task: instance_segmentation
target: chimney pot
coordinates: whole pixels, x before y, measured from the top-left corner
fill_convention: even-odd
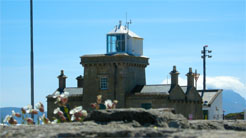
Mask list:
[[[192,68],[190,66],[189,71],[191,74],[192,72]]]
[[[61,75],[64,75],[64,70],[61,70]]]
[[[194,87],[194,73],[192,72],[192,68],[189,68],[189,72],[186,74],[187,78],[187,86],[190,87]]]
[[[82,75],[81,75],[76,78],[77,80],[77,87],[79,88],[83,88],[83,85],[84,79]]]
[[[173,70],[170,72],[171,78],[171,87],[173,87],[177,85],[178,85],[178,77],[179,73],[176,69],[176,66],[173,66]]]
[[[63,92],[66,87],[66,78],[67,78],[64,74],[64,70],[61,70],[61,72],[59,76],[58,75],[59,85],[58,91]]]
[[[176,71],[176,66],[173,66],[173,71]]]

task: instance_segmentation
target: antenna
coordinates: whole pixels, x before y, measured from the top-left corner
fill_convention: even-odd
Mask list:
[[[127,11],[126,13],[126,25],[127,23]]]
[[[127,22],[127,27],[129,33],[129,24],[132,24],[131,18],[129,22]]]
[[[129,30],[129,24],[132,24],[131,18],[129,22],[127,19],[127,15],[128,15],[126,11],[126,25],[125,25],[128,30]]]

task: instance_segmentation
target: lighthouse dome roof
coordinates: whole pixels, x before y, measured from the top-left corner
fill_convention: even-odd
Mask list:
[[[135,38],[144,39],[142,38],[127,28],[127,27],[120,24],[113,29],[113,30],[108,33],[107,34],[107,35],[120,34],[127,34],[127,32],[129,36]]]

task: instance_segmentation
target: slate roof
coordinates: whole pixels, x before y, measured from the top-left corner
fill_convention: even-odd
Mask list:
[[[220,93],[222,93],[223,90],[221,89],[212,89],[210,90],[206,90],[204,93],[203,97],[202,98],[205,105],[206,103],[209,107],[211,105]],[[203,90],[198,90],[198,92],[201,96]]]
[[[180,86],[184,93],[188,92],[187,91],[187,86]]]
[[[159,84],[155,85],[139,85],[134,88],[133,90],[134,94],[135,92],[143,94],[168,94],[166,95],[170,94],[168,93],[170,89],[171,85],[169,84]]]
[[[69,92],[69,95],[82,95],[83,93],[83,88],[71,87],[67,87],[69,88],[65,88],[64,91]]]
[[[83,88],[73,87],[67,87],[69,88],[65,88],[64,91],[69,93],[69,96],[76,96],[84,94],[83,93]],[[57,91],[54,92],[50,95],[46,96],[48,97],[52,97],[55,93]]]

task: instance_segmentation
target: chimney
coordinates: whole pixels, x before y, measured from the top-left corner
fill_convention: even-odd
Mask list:
[[[179,73],[176,69],[176,66],[173,66],[173,70],[170,72],[171,78],[171,88],[172,88],[177,85],[178,85],[178,77]]]
[[[82,75],[81,75],[76,78],[77,80],[77,87],[79,88],[83,88],[83,83],[84,79]]]
[[[194,73],[192,72],[192,68],[189,68],[189,72],[186,74],[187,78],[187,86],[190,87],[194,87]]]
[[[59,81],[59,86],[58,91],[63,92],[64,90],[65,87],[66,89],[66,78],[68,78],[64,75],[64,71],[62,70],[61,69],[61,74],[57,77]]]

